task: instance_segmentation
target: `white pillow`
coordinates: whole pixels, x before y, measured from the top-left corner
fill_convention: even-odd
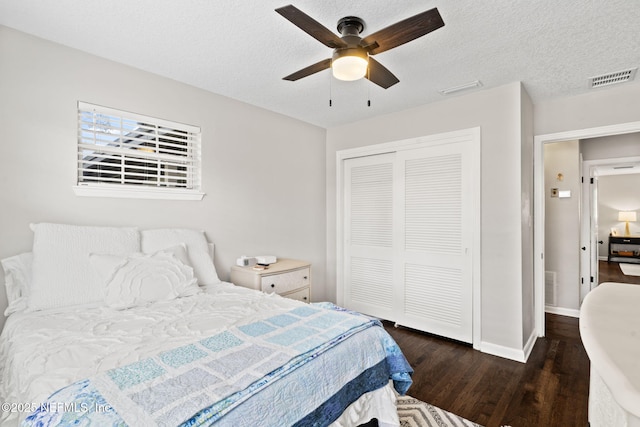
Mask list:
[[[28,299],[28,307],[29,311],[51,308],[59,308],[82,304],[101,303],[103,298],[103,282],[95,273],[89,261],[89,253],[99,253],[125,255],[140,251],[140,237],[137,228],[113,227],[101,227],[40,223],[31,226],[34,231],[33,256],[33,280]]]
[[[200,292],[192,268],[184,263],[187,259],[187,254],[184,246],[178,246],[164,251],[148,254],[137,253],[124,257],[112,255],[96,254],[90,254],[90,261],[104,281],[104,300],[107,306],[117,309],[125,309],[131,307],[145,305],[152,302],[172,300],[178,297],[193,295]]]
[[[181,244],[186,244],[188,256],[198,282],[202,286],[216,284],[221,282],[218,276],[212,259],[209,253],[209,245],[204,232],[199,230],[191,229],[185,229],[171,228],[169,229],[161,229],[141,230],[141,244],[143,253],[152,253]]]
[[[29,252],[6,258],[0,261],[5,274],[5,284],[8,302],[8,306],[4,313],[5,317],[16,312],[25,310],[27,307],[28,296],[31,280],[32,282],[32,270],[33,254]]]

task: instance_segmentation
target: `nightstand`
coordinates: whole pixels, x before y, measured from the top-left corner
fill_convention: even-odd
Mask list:
[[[311,281],[310,268],[311,264],[308,262],[289,259],[279,259],[276,263],[272,264],[263,270],[256,270],[252,267],[232,266],[230,278],[233,284],[269,293],[274,292],[282,296],[304,302],[310,302],[310,291]]]
[[[608,262],[636,263],[640,263],[640,236],[615,236],[609,235]]]

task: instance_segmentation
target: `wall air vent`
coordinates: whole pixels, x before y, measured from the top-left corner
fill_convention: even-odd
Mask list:
[[[557,272],[553,271],[545,271],[545,305],[550,306],[557,306],[557,290],[558,286],[557,281]]]
[[[636,68],[626,70],[607,74],[593,77],[589,78],[589,88],[595,88],[617,84],[626,82],[634,79],[637,69]]]

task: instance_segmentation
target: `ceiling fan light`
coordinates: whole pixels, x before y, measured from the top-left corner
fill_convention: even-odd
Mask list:
[[[332,63],[332,72],[334,77],[340,80],[347,81],[353,81],[362,78],[366,75],[368,64],[368,58],[366,52],[361,52],[357,49],[343,49],[345,50],[335,52]]]

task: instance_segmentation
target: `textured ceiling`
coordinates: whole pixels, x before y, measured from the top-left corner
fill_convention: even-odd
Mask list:
[[[498,0],[490,1],[464,0],[328,0],[322,1],[300,0],[119,0],[0,0],[0,24],[62,44],[324,127],[331,127],[444,99],[439,90],[477,80],[483,83],[482,90],[521,80],[534,102],[588,91],[588,77],[640,66],[640,0]],[[364,36],[420,12],[437,7],[446,25],[430,34],[375,57],[401,80],[386,91],[366,81],[343,82],[332,79],[328,70],[295,82],[283,81],[282,77],[330,56],[331,51],[273,11],[290,2],[334,32],[338,19],[352,14],[366,21]]]

